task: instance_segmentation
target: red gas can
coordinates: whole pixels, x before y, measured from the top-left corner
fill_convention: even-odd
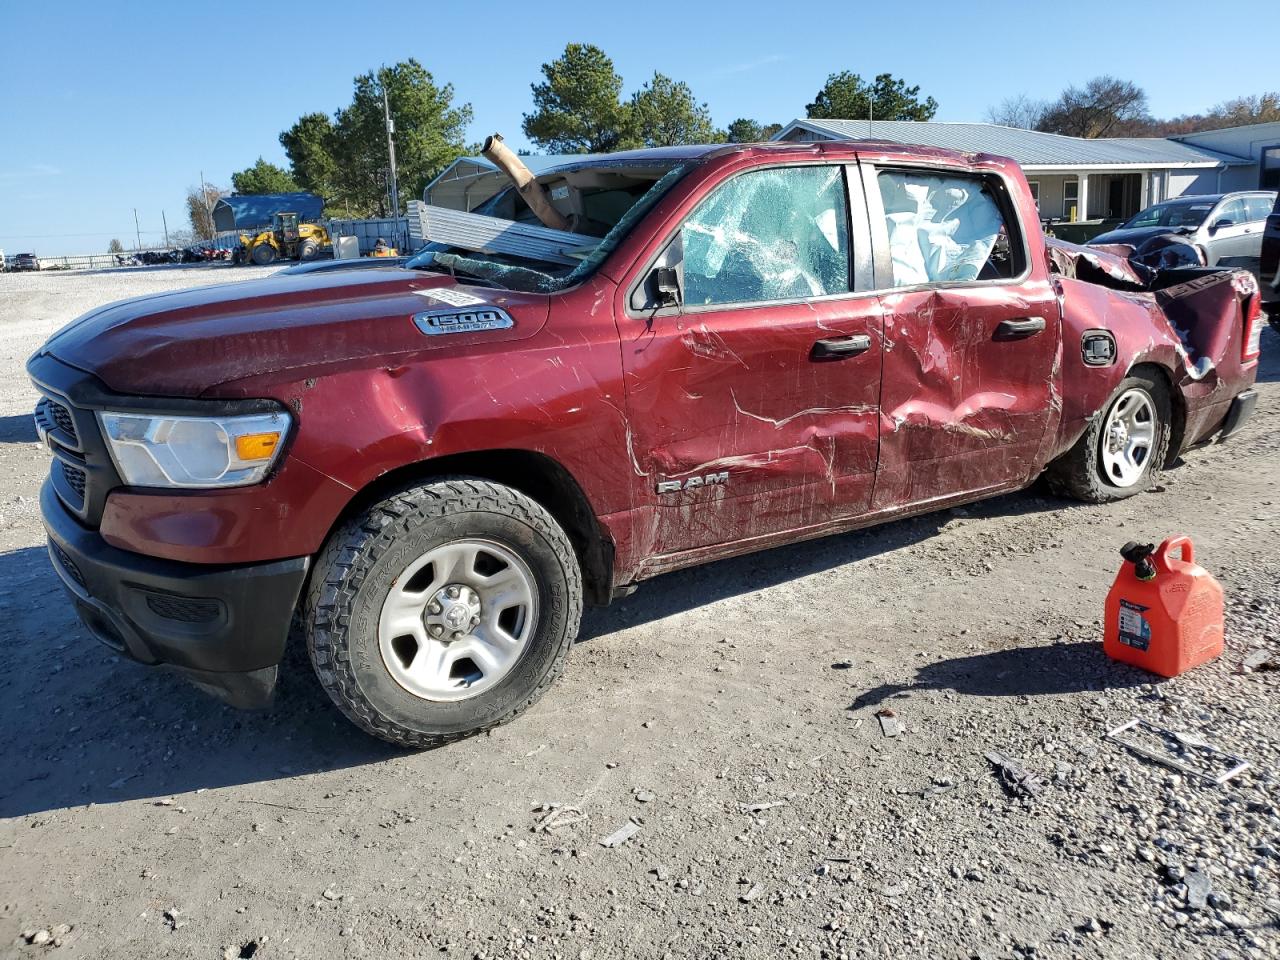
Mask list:
[[[1120,551],[1125,561],[1108,595],[1105,608],[1104,651],[1113,658],[1170,678],[1219,656],[1223,650],[1223,594],[1220,585],[1206,570],[1195,564],[1193,546],[1188,537],[1170,537],[1157,548],[1150,544],[1127,543]],[[1172,555],[1180,550],[1180,559]]]

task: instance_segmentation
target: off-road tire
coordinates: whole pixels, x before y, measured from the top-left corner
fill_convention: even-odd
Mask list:
[[[299,246],[299,260],[303,262],[309,262],[316,259],[319,253],[319,246],[314,240],[308,239],[303,241]]]
[[[254,263],[261,266],[268,265],[274,261],[276,256],[275,249],[268,243],[259,243],[251,250],[251,258]]]
[[[563,530],[541,505],[509,487],[477,479],[452,477],[408,487],[361,511],[331,537],[317,559],[303,609],[303,627],[312,664],[324,690],[349,720],[369,734],[405,747],[431,748],[491,729],[516,717],[540,698],[561,673],[569,649],[577,633],[582,609],[581,573],[576,554]],[[378,643],[379,610],[393,582],[413,560],[439,544],[463,537],[482,537],[499,542],[518,553],[531,569],[539,591],[539,615],[533,637],[512,670],[492,687],[468,699],[450,702],[428,701],[409,693],[392,678],[382,659]]]
[[[1050,490],[1058,495],[1092,503],[1100,503],[1126,498],[1149,489],[1157,480],[1167,458],[1170,433],[1172,407],[1167,387],[1160,378],[1139,369],[1121,382],[1088,428],[1071,449],[1049,465],[1045,477]],[[1110,483],[1101,465],[1101,445],[1107,418],[1113,406],[1123,394],[1134,388],[1143,389],[1151,399],[1158,420],[1157,435],[1141,477],[1130,486],[1122,487]]]

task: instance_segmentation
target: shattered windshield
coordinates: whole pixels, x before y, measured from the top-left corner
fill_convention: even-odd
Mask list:
[[[573,242],[560,246],[556,260],[571,262],[554,262],[532,255],[478,251],[459,244],[442,241],[430,242],[405,266],[411,269],[430,270],[465,276],[514,290],[549,293],[569,288],[585,280],[613,252],[639,221],[694,164],[684,163],[671,167],[634,198],[620,195],[618,190],[603,190],[583,194],[588,214],[575,229],[575,235],[560,234]],[[515,210],[516,197],[501,194],[485,205],[487,215],[505,201]]]
[[[1203,224],[1215,204],[1212,200],[1182,200],[1157,204],[1140,212],[1123,225],[1123,229],[1155,226],[1197,228]]]

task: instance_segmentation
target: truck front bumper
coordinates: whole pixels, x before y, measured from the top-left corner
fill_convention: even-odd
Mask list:
[[[296,604],[308,571],[309,558],[303,557],[253,565],[209,566],[146,557],[110,546],[97,532],[86,528],[66,510],[47,479],[41,490],[41,509],[53,566],[72,599],[79,616],[94,637],[120,653],[144,664],[170,666],[201,688],[237,707],[256,708],[270,702]]]

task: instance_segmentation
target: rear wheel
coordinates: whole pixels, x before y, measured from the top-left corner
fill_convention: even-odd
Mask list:
[[[479,480],[453,479],[414,486],[373,505],[333,536],[318,560],[304,612],[309,652],[322,686],[344,714],[368,733],[405,746],[430,747],[482,731],[512,719],[538,699],[560,673],[580,620],[582,588],[577,558],[564,532],[540,505],[511,488]]]
[[[268,243],[258,243],[252,250],[251,257],[254,263],[258,265],[267,265],[273,262],[276,256],[275,249]]]
[[[305,262],[315,260],[319,253],[319,246],[315,240],[309,239],[303,241],[299,246],[299,259]]]
[[[1166,458],[1170,434],[1171,402],[1165,384],[1155,376],[1137,371],[1121,383],[1105,406],[1071,450],[1050,465],[1046,473],[1050,488],[1059,494],[1090,502],[1103,502],[1127,497],[1147,489],[1156,479]]]

